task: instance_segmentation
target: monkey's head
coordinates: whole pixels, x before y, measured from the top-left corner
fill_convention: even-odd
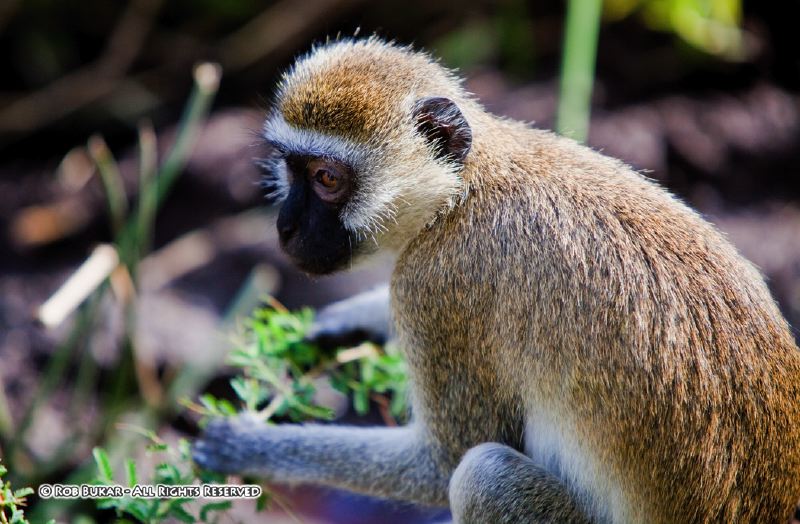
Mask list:
[[[264,125],[264,136],[275,154],[261,162],[274,197],[282,203],[277,223],[281,246],[300,268],[310,273],[325,274],[352,264],[354,260],[384,248],[398,250],[441,214],[457,203],[466,188],[459,175],[472,145],[472,131],[461,109],[472,104],[455,77],[425,55],[372,38],[367,40],[338,42],[318,48],[297,62],[284,76],[278,88],[274,110]]]

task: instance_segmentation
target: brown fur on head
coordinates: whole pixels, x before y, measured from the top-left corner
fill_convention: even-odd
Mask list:
[[[348,160],[357,174],[354,196],[340,214],[346,228],[367,242],[366,251],[374,251],[380,248],[398,249],[441,212],[453,206],[464,193],[464,184],[459,175],[461,165],[431,156],[429,143],[417,128],[414,118],[414,104],[424,97],[443,96],[453,100],[464,109],[475,106],[461,88],[460,81],[426,55],[404,47],[389,45],[376,38],[339,41],[313,50],[308,56],[301,58],[283,78],[278,89],[274,111],[265,124],[264,134],[268,141],[279,142],[282,146]]]

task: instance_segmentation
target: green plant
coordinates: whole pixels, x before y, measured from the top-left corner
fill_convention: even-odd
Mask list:
[[[640,12],[645,23],[652,29],[671,32],[696,49],[736,61],[745,56],[744,39],[740,26],[742,15],[742,0],[605,0],[568,0],[567,7],[561,68],[560,89],[555,130],[579,141],[587,140],[601,14],[612,20],[625,17],[635,12]]]
[[[271,307],[257,309],[245,325],[245,333],[229,357],[229,363],[242,371],[241,375],[231,380],[231,385],[247,410],[256,412],[266,420],[276,416],[285,416],[296,421],[312,418],[329,420],[333,415],[332,410],[314,404],[315,382],[320,376],[327,376],[332,386],[344,394],[352,394],[354,408],[360,414],[367,413],[370,397],[382,406],[389,407],[388,415],[401,418],[405,411],[406,366],[404,361],[394,346],[382,348],[373,344],[365,343],[355,348],[341,349],[330,355],[304,339],[313,319],[313,312],[308,309],[292,313],[270,298]],[[209,414],[230,415],[230,407],[213,403],[205,396],[202,400]]]
[[[304,339],[313,320],[313,312],[307,309],[291,313],[274,299],[266,299],[269,306],[257,309],[246,322],[227,361],[241,372],[229,382],[243,409],[268,421],[278,417],[285,417],[295,421],[314,419],[330,420],[334,415],[332,410],[314,402],[318,380],[327,378],[332,386],[341,392],[352,396],[354,409],[362,415],[370,409],[370,401],[375,403],[388,424],[395,424],[396,417],[403,417],[406,411],[406,393],[407,377],[405,361],[394,346],[382,347],[367,343],[329,353]],[[209,522],[211,518],[231,507],[230,501],[202,504],[196,511],[190,508],[197,504],[194,498],[160,499],[127,496],[100,500],[97,507],[114,509],[120,516],[125,515],[149,524],[161,522],[170,518],[186,522]],[[169,446],[152,431],[139,430],[151,442],[147,451],[163,453],[163,459],[157,466],[149,484],[189,485],[203,483],[218,483],[224,481],[224,476],[193,468],[188,440],[181,439],[176,446]],[[183,401],[192,410],[202,415],[201,426],[211,417],[239,415],[239,409],[233,402],[207,394],[200,397],[200,404]],[[102,485],[115,485],[111,463],[105,450],[96,447],[94,454],[98,472],[95,482]],[[128,458],[125,462],[128,486],[136,485],[138,479],[134,461]],[[268,500],[281,501],[266,491],[259,500],[259,507],[265,506]]]
[[[35,492],[32,488],[28,487],[13,490],[10,483],[3,478],[8,471],[1,463],[0,465],[0,524],[28,524],[28,521],[24,514],[23,506],[26,506],[26,498]],[[54,524],[53,520],[47,524]]]
[[[638,11],[647,25],[655,30],[672,32],[693,47],[707,53],[735,60],[743,57],[745,52],[743,34],[740,27],[743,9],[742,0],[607,0],[604,7],[607,16],[611,19],[619,19]]]
[[[26,443],[29,430],[39,409],[62,384],[69,368],[76,361],[80,362],[72,393],[71,406],[83,406],[87,395],[97,386],[99,375],[96,363],[87,349],[89,334],[97,327],[102,299],[111,287],[105,277],[98,286],[86,289],[88,297],[80,307],[67,337],[59,345],[48,362],[41,382],[16,427],[6,427],[3,437],[8,434],[8,441],[4,443],[4,456],[16,478],[27,484],[38,484],[43,477],[74,460],[75,445],[83,436],[95,441],[103,438],[122,412],[130,408],[131,385],[140,377],[133,338],[135,320],[130,302],[135,295],[138,262],[146,255],[151,243],[151,234],[157,211],[181,173],[205,120],[217,90],[221,73],[218,66],[207,63],[196,66],[194,74],[195,85],[178,128],[175,141],[159,166],[156,161],[155,135],[148,124],[140,127],[140,182],[138,206],[130,209],[118,165],[101,136],[90,138],[87,149],[94,162],[105,188],[114,239],[113,247],[105,246],[104,253],[113,253],[112,277],[123,284],[123,293],[116,289],[117,298],[123,302],[127,310],[122,356],[110,375],[108,394],[104,396],[103,414],[88,427],[77,425],[73,432],[64,435],[52,454],[39,457],[29,451]],[[41,521],[45,515],[62,514],[70,501],[53,499],[40,502],[35,509]],[[83,467],[70,475],[66,482],[82,483],[91,474]],[[152,418],[156,408],[153,402],[147,402],[145,418]],[[148,390],[140,384],[135,392],[148,401]],[[57,314],[58,323],[73,311],[65,310]],[[112,433],[107,440],[108,447],[116,448],[115,437]]]
[[[119,517],[127,515],[147,524],[156,523],[171,519],[186,523],[203,522],[215,522],[217,513],[226,511],[232,505],[230,501],[214,501],[199,505],[197,510],[187,507],[195,501],[190,497],[166,498],[152,498],[134,495],[119,497],[98,499],[97,507],[101,509],[114,509]],[[192,466],[190,445],[187,439],[180,439],[176,445],[169,445],[151,431],[142,431],[150,443],[147,448],[148,452],[164,455],[164,459],[157,465],[146,485],[151,486],[159,485],[184,486],[191,485],[198,481],[205,483],[215,483],[223,480],[221,476],[208,472],[195,472]],[[94,483],[98,485],[115,486],[114,474],[108,454],[103,448],[94,448],[93,453],[98,473]],[[132,459],[127,459],[124,464],[127,486],[133,488],[140,484],[136,464]]]

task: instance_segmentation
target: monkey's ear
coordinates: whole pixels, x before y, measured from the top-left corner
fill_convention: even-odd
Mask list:
[[[472,130],[457,105],[450,99],[443,97],[425,97],[415,102],[412,112],[418,130],[434,148],[439,158],[445,158],[462,164],[470,149],[472,142]]]

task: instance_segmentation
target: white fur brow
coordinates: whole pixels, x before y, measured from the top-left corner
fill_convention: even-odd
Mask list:
[[[365,154],[363,148],[359,145],[342,138],[311,130],[297,128],[286,122],[282,115],[276,114],[267,120],[264,126],[264,136],[267,141],[275,143],[286,149],[286,152],[314,156],[325,156],[348,162],[355,168],[357,164],[364,160]]]
[[[348,164],[357,172],[366,166],[367,154],[365,147],[342,138],[316,131],[298,128],[286,122],[281,114],[277,113],[268,119],[264,124],[263,135],[266,140],[282,150],[283,154],[297,154],[322,157],[330,157]],[[352,216],[364,216],[363,207],[368,204],[356,198],[343,209],[342,218],[345,227],[354,232],[358,232],[376,219],[367,219],[362,223],[352,220]],[[274,200],[279,202],[288,196],[290,187],[287,170],[285,164],[279,169],[274,169],[275,177],[270,182]]]

